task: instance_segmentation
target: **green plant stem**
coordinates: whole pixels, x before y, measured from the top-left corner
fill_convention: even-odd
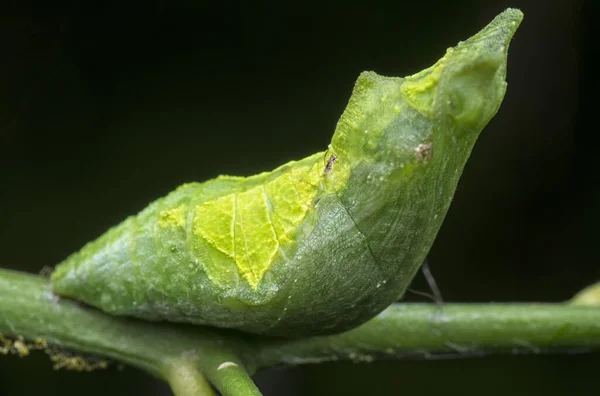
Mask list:
[[[467,356],[490,352],[529,352],[575,350],[585,351],[600,348],[600,307],[563,304],[446,304],[440,307],[432,304],[395,304],[365,324],[342,334],[294,340],[270,339],[223,330],[171,324],[160,324],[109,316],[99,311],[53,295],[48,281],[41,277],[0,269],[0,333],[31,340],[40,339],[66,349],[108,357],[140,368],[169,382],[177,396],[212,395],[209,382],[224,395],[260,395],[250,376],[255,370],[278,365],[309,363],[342,359],[365,361],[381,358],[397,358],[449,353]]]
[[[168,371],[166,377],[173,391],[176,396],[196,395],[203,396],[216,396],[216,394],[204,376],[200,374],[193,363],[194,362],[184,362],[180,361],[174,363]]]
[[[394,304],[372,320],[346,333],[293,341],[277,340],[264,340],[254,345],[253,360],[260,367],[267,367],[279,364],[290,364],[313,363],[330,360],[349,359],[356,361],[369,361],[380,358],[425,357],[435,354],[450,354],[466,356],[475,356],[488,353],[538,353],[550,350],[586,351],[600,348],[600,307],[574,306],[566,304],[447,304],[440,307],[432,304]]]

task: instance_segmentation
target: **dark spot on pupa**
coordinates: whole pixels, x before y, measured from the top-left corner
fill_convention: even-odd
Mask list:
[[[329,174],[332,170],[335,163],[337,159],[337,156],[334,154],[332,154],[329,158],[325,166],[324,173],[325,175]]]
[[[433,147],[432,142],[427,142],[429,143],[424,143],[420,144],[414,149],[415,153],[415,157],[418,163],[421,163],[429,161],[432,157],[433,151]]]

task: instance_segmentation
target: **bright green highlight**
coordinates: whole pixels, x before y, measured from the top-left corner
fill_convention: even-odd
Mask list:
[[[433,118],[433,104],[435,100],[436,87],[440,79],[444,68],[445,56],[434,65],[416,74],[406,78],[400,89],[406,99],[416,109],[422,114],[429,118]]]
[[[185,215],[185,207],[182,205],[176,208],[162,211],[159,216],[159,226],[164,228],[170,226],[181,227],[185,227],[186,222]]]

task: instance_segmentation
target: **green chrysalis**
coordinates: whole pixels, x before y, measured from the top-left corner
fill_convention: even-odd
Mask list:
[[[460,176],[479,133],[498,110],[505,92],[506,57],[509,43],[522,18],[522,12],[509,8],[473,37],[447,50],[446,55],[431,67],[405,79],[383,77],[371,72],[361,73],[327,150],[249,178],[221,176],[207,182],[186,184],[105,233],[60,264],[52,275],[53,291],[60,295],[73,297],[112,314],[232,328],[250,332],[290,337],[343,331],[364,322],[401,297],[428,252],[448,210]]]

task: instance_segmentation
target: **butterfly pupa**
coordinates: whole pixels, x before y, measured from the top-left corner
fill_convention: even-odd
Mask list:
[[[112,314],[230,328],[254,333],[292,337],[338,332],[365,322],[402,296],[428,252],[449,207],[460,176],[479,133],[498,110],[505,93],[506,59],[509,43],[522,18],[522,12],[509,8],[473,37],[448,50],[436,64],[407,78],[384,77],[370,71],[360,74],[348,104],[337,125],[328,150],[251,177],[220,176],[204,183],[187,183],[106,232],[61,263],[52,275],[53,292],[80,300]]]

